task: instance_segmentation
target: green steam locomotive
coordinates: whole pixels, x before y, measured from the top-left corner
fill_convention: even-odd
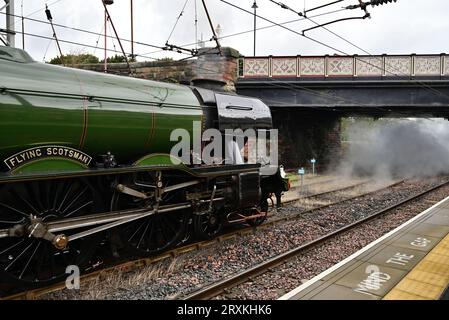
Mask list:
[[[73,264],[82,268],[90,263],[97,247],[107,241],[114,255],[148,256],[159,253],[192,237],[208,238],[216,236],[225,224],[232,223],[260,224],[267,215],[266,197],[270,186],[264,185],[264,174],[261,169],[271,165],[236,163],[187,163],[170,152],[178,142],[173,137],[173,131],[178,129],[195,136],[195,122],[201,133],[213,128],[221,132],[236,129],[253,129],[260,133],[272,129],[270,109],[259,100],[197,88],[117,76],[37,63],[23,50],[0,46],[0,283],[41,286],[64,278],[66,267]],[[201,140],[200,151],[208,144]]]

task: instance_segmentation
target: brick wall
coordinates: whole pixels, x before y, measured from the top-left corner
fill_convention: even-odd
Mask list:
[[[310,167],[310,159],[314,158],[317,159],[317,168],[323,170],[327,168],[332,168],[339,161],[341,154],[341,118],[325,114],[313,114],[308,115],[302,112],[289,108],[277,108],[272,110],[273,122],[274,128],[279,129],[279,163],[284,165],[287,168]]]
[[[165,61],[139,62],[131,63],[132,76],[139,78],[160,81],[177,83],[190,84],[192,81],[211,80],[221,84],[221,88],[216,88],[228,91],[235,91],[235,83],[237,79],[237,73],[239,52],[231,48],[226,47],[222,49],[222,55],[218,54],[217,49],[211,48],[200,49],[199,56],[188,60],[176,61]],[[108,64],[108,73],[128,76],[129,72],[126,63],[115,63],[113,64]],[[103,64],[86,64],[84,65],[77,65],[73,67],[94,71],[103,72],[104,68]]]

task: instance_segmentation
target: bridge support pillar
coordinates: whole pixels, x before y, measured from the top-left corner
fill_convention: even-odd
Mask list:
[[[272,111],[274,127],[279,129],[279,163],[284,165],[286,168],[311,167],[310,160],[313,158],[317,159],[317,166],[320,171],[329,168],[334,164],[338,163],[341,153],[341,117],[325,113],[316,113],[307,115],[292,108],[273,108]]]

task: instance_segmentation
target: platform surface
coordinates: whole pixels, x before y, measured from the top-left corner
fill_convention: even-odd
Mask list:
[[[340,300],[344,299],[357,300],[400,300],[411,299],[415,300],[430,299],[439,299],[449,284],[449,197],[448,197],[349,257],[279,299],[284,300]]]

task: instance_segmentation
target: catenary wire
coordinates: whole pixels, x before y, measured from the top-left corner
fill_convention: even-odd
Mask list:
[[[319,40],[312,38],[297,31],[275,22],[259,15],[256,15],[259,18],[273,24],[278,26],[291,32],[298,35],[310,40],[316,43],[336,51],[346,56],[350,56],[349,54],[343,51],[325,43]],[[228,1],[224,0],[218,0],[226,4],[251,15],[254,15],[253,13]],[[373,66],[381,70],[383,69],[374,64],[364,61],[357,57],[354,58],[365,63]],[[438,91],[437,91],[439,96],[440,95],[446,96],[446,95]],[[411,80],[415,83],[419,84],[419,82]],[[394,75],[396,75],[395,73],[389,72],[390,73]]]

